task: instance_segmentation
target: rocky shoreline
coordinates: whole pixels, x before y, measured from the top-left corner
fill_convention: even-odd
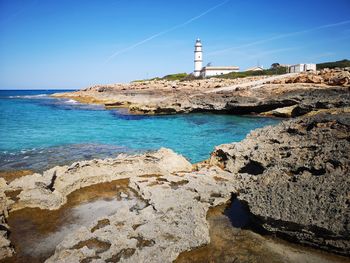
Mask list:
[[[84,90],[52,95],[59,98],[69,98],[84,103],[104,104],[106,108],[127,108],[129,112],[137,114],[169,114],[199,112],[216,112],[232,114],[256,114],[292,118],[275,126],[254,130],[241,142],[217,146],[209,159],[194,165],[168,148],[140,155],[120,155],[114,159],[84,161],[76,162],[69,166],[58,166],[39,174],[26,171],[0,175],[0,258],[9,262],[20,252],[11,243],[11,230],[8,223],[13,212],[34,209],[42,211],[56,211],[70,204],[70,199],[82,189],[120,181],[127,192],[119,193],[122,207],[112,214],[98,218],[92,223],[80,227],[63,239],[58,241],[46,262],[172,262],[178,258],[187,263],[186,257],[178,257],[195,249],[209,244],[213,235],[210,230],[207,215],[217,206],[229,204],[238,200],[248,209],[254,224],[263,230],[288,240],[345,256],[350,256],[350,206],[350,181],[348,176],[350,168],[350,113],[349,72],[340,70],[324,70],[317,73],[292,74],[274,77],[256,77],[232,80],[214,79],[185,82],[152,81],[92,87]],[[281,256],[274,245],[270,245],[271,255]],[[261,244],[269,242],[261,236],[256,236]],[[294,254],[287,262],[298,262]],[[143,204],[138,206],[128,200],[137,200]],[[238,262],[246,262],[243,255]],[[246,234],[250,238],[257,234]],[[339,263],[344,259],[334,259]]]
[[[174,81],[158,80],[138,82],[127,84],[103,85],[96,86],[74,92],[53,94],[58,98],[68,98],[84,103],[103,104],[107,109],[120,108],[126,108],[131,114],[170,114],[200,112],[216,112],[232,114],[261,114],[265,116],[290,117],[301,116],[313,110],[350,107],[349,89],[350,85],[350,72],[345,70],[323,70],[315,73],[288,74],[277,76],[269,76],[251,77],[239,79],[219,79],[213,78],[209,79],[186,81]]]
[[[269,232],[290,240],[346,256],[350,256],[350,225],[348,219],[350,215],[349,203],[350,185],[349,173],[350,147],[350,114],[344,108],[329,113],[322,111],[283,122],[273,127],[267,127],[253,131],[241,142],[217,146],[210,159],[202,163],[192,165],[186,159],[170,150],[164,149],[155,152],[132,156],[121,155],[115,159],[97,160],[77,162],[69,166],[55,167],[41,174],[34,174],[8,180],[0,178],[1,233],[0,238],[0,258],[10,257],[17,250],[10,245],[8,237],[8,212],[34,207],[45,209],[57,209],[64,204],[72,193],[88,186],[124,179],[128,180],[127,186],[147,205],[140,207],[126,205],[113,214],[99,219],[91,225],[83,226],[66,237],[57,245],[54,254],[45,262],[172,262],[183,252],[192,250],[210,243],[209,227],[207,216],[208,210],[219,205],[225,204],[237,198],[248,207],[257,224]],[[132,198],[124,193],[123,199]]]
[[[251,211],[266,230],[276,233],[289,239],[331,251],[348,255],[350,246],[349,234],[350,226],[348,220],[350,216],[349,201],[350,181],[348,177],[349,173],[350,147],[349,141],[350,129],[350,114],[333,115],[320,113],[313,116],[282,123],[274,127],[255,130],[246,139],[239,143],[218,146],[212,155],[211,163],[219,165],[225,170],[233,174],[241,174],[240,180],[243,186],[237,198],[247,203]]]

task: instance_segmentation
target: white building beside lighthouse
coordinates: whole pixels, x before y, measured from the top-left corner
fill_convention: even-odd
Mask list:
[[[216,67],[209,66],[203,67],[203,52],[201,40],[198,38],[196,41],[195,45],[194,58],[194,73],[193,73],[195,77],[199,77],[201,76],[205,78],[206,77],[217,76],[230,73],[233,72],[237,72],[239,71],[239,67],[235,66],[214,66]]]

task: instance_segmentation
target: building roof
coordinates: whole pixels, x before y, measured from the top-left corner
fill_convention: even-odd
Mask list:
[[[202,70],[239,70],[239,67],[237,66],[219,66],[215,67],[209,66],[211,67],[206,66],[208,67],[203,67]]]
[[[264,70],[264,68],[260,66],[257,66],[253,67],[246,69],[246,71],[260,71]]]
[[[314,63],[299,63],[297,64],[289,65],[289,67],[297,66],[304,65],[317,65]]]
[[[196,41],[195,46],[202,46],[201,40],[198,38]]]

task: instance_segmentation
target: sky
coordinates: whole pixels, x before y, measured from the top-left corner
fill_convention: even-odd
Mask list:
[[[268,68],[273,63],[289,64],[302,63],[316,63],[350,58],[350,0],[306,0],[283,1],[268,0],[180,0],[174,1],[150,0],[0,0],[0,89],[76,89],[98,84],[120,83],[183,72],[189,73],[193,71],[194,44],[197,37],[202,40],[204,65],[210,63],[214,66],[239,66],[242,71],[258,64]]]

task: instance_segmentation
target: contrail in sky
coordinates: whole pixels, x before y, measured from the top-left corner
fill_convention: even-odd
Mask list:
[[[283,34],[278,35],[265,39],[264,39],[249,43],[238,46],[228,48],[215,51],[208,53],[208,55],[214,55],[226,52],[243,48],[257,45],[261,44],[275,40],[289,37],[301,34],[309,33],[318,30],[328,28],[335,27],[343,25],[348,24],[350,23],[350,20],[346,20],[341,22],[330,24],[324,25],[313,28],[300,31]]]
[[[111,55],[104,63],[108,63],[110,60],[119,55],[135,48],[153,39],[177,29],[185,26],[202,17],[216,9],[230,1],[231,0],[227,0],[215,6],[214,6],[200,14],[180,24],[174,26],[168,29],[155,34],[147,38],[128,47],[124,49],[118,51]]]

